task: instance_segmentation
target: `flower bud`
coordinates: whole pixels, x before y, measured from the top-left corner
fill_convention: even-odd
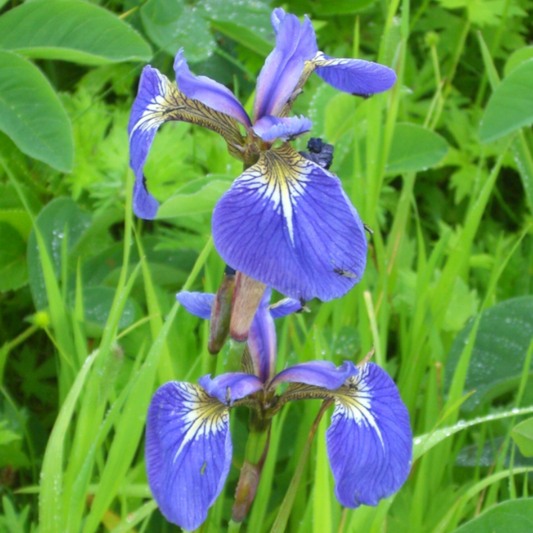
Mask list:
[[[233,296],[230,329],[230,334],[233,339],[239,342],[244,342],[248,337],[250,327],[262,297],[266,288],[266,285],[245,275],[241,272],[237,272]]]
[[[222,282],[215,296],[211,311],[209,339],[208,342],[208,349],[211,354],[217,354],[222,348],[228,336],[230,324],[232,303],[235,281],[235,271],[231,267],[227,266],[224,273]]]

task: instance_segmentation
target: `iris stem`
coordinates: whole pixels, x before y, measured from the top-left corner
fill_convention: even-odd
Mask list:
[[[240,530],[242,522],[236,522],[232,520],[229,521],[228,529],[228,533],[238,533]]]
[[[325,400],[314,422],[310,429],[306,443],[302,451],[297,467],[290,484],[270,533],[283,533],[286,527],[299,486],[311,448],[312,443],[320,422],[324,414],[332,403],[332,400]]]
[[[242,359],[246,345],[246,341],[240,342],[230,338],[229,343],[229,349],[226,362],[226,372],[237,372],[241,370]]]

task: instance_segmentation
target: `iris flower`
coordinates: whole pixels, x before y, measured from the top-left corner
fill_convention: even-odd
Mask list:
[[[224,86],[204,76],[193,76],[180,49],[174,63],[177,87],[155,68],[146,65],[142,73],[137,97],[133,105],[129,126],[131,165],[136,177],[133,204],[136,216],[150,220],[156,217],[159,203],[148,191],[143,170],[156,131],[165,122],[175,120],[201,125],[223,136],[232,155],[243,161],[245,170],[218,202],[213,213],[212,230],[216,249],[228,265],[290,297],[307,300],[317,297],[325,301],[342,296],[360,280],[365,269],[367,245],[364,229],[358,214],[342,189],[339,178],[317,164],[302,157],[289,143],[291,139],[310,130],[313,123],[306,117],[288,117],[293,104],[310,75],[315,72],[327,83],[341,91],[364,97],[390,89],[397,79],[394,70],[365,60],[332,58],[319,51],[314,30],[308,17],[301,24],[297,17],[277,7],[270,18],[276,35],[276,46],[267,58],[258,78],[252,117],[248,115],[233,93]]]
[[[276,334],[273,319],[300,310],[300,302],[290,299],[282,300],[278,305],[269,306],[270,293],[267,289],[252,323],[248,344],[250,356],[245,366],[247,372],[226,373],[212,379],[209,375],[199,378],[198,385],[176,381],[165,383],[154,395],[148,413],[146,441],[146,459],[148,479],[152,493],[162,513],[169,521],[189,530],[194,530],[206,519],[209,508],[221,493],[230,468],[232,453],[229,417],[230,409],[243,405],[253,408],[264,420],[273,417],[285,403],[292,400],[319,399],[334,401],[335,407],[326,436],[328,457],[335,481],[335,494],[342,506],[354,508],[362,504],[373,506],[399,489],[409,474],[412,455],[412,437],[407,410],[392,379],[377,365],[368,362],[358,368],[350,360],[337,367],[331,362],[315,361],[295,365],[275,374],[276,356]],[[214,295],[184,292],[178,294],[178,300],[192,313],[203,318],[209,318]],[[277,396],[276,391],[281,383],[290,383],[286,391]]]

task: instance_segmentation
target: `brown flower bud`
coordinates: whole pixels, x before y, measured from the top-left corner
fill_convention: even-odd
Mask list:
[[[262,297],[266,288],[266,285],[247,276],[241,272],[237,272],[236,276],[235,287],[233,294],[233,298],[230,328],[231,337],[238,342],[243,342],[247,340],[250,327]]]

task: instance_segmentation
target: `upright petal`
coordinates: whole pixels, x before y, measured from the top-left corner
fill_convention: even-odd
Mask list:
[[[273,317],[269,309],[269,305],[271,294],[271,290],[267,288],[254,317],[250,328],[247,342],[255,374],[260,377],[263,382],[267,381],[274,375],[277,355],[277,345],[276,332]]]
[[[186,60],[183,56],[183,49],[180,49],[175,58],[174,67],[178,89],[186,96],[191,99],[197,100],[209,107],[224,114],[231,116],[246,127],[251,126],[250,120],[246,112],[243,107],[231,91],[223,85],[205,76],[195,76],[191,73]]]
[[[216,398],[223,403],[229,405],[238,400],[256,392],[263,387],[263,382],[256,376],[240,372],[233,372],[220,375],[212,379],[209,375],[204,376],[199,379],[199,383],[207,392],[211,396]]]
[[[192,384],[176,382],[169,382],[158,389],[151,402],[148,415],[146,434],[146,464],[149,484],[153,495],[163,515],[170,521],[189,531],[195,530],[206,519],[209,508],[214,502],[222,490],[229,471],[232,455],[232,447],[229,426],[229,414],[226,406],[210,396],[200,387]]]
[[[409,420],[408,412],[400,397],[397,387],[385,371],[375,364],[367,363],[349,383],[337,391],[334,412],[326,435],[328,455],[335,481],[335,493],[340,503],[346,507],[355,508],[362,504],[376,506],[380,499],[388,497],[400,489],[407,478],[410,470],[412,457],[412,435]]]
[[[383,92],[390,89],[396,81],[396,73],[390,68],[380,64],[359,59],[341,59],[329,57],[320,52],[313,60],[316,72],[323,80],[337,89],[357,96],[361,96],[365,97],[377,93]]]
[[[297,136],[308,132],[312,126],[312,121],[304,116],[296,117],[286,117],[282,118],[266,115],[257,121],[253,127],[254,132],[265,141],[273,141],[279,138],[285,141],[290,140]]]
[[[286,14],[280,10],[275,10],[272,17],[273,26],[276,33],[276,46],[267,58],[258,78],[254,107],[254,122],[266,115],[278,115],[291,95],[298,82],[304,68],[305,62],[310,60],[315,56],[317,51],[316,36],[310,20],[306,16],[302,25],[295,15]]]
[[[365,269],[367,245],[364,229],[359,217],[342,189],[340,181],[336,176],[301,156],[287,143],[278,148],[262,152],[258,163],[245,171],[219,201],[214,210],[212,228],[215,245],[222,258],[236,269],[290,297],[307,301],[317,297],[325,301],[342,296],[360,280]]]
[[[190,313],[200,318],[206,319],[210,319],[211,315],[211,310],[215,295],[215,294],[195,292],[183,291],[177,294],[176,293],[176,298],[185,309]]]
[[[332,390],[340,387],[345,383],[347,379],[357,374],[358,370],[352,362],[346,360],[341,366],[337,367],[332,363],[325,361],[312,361],[295,365],[284,370],[275,377],[269,387],[273,389],[282,383],[302,383]]]

